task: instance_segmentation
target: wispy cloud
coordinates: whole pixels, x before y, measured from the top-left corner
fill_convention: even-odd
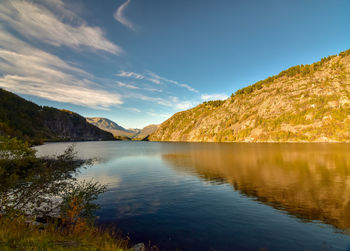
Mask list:
[[[142,87],[138,86],[137,86],[134,84],[126,83],[119,81],[116,82],[119,87],[130,89],[139,90],[143,90],[153,92],[162,92],[162,90],[160,89],[153,88],[146,86],[148,85],[143,85]]]
[[[123,77],[138,79],[143,79],[146,77],[142,75],[137,73],[133,72],[120,71],[120,73],[116,74],[116,76]]]
[[[147,74],[153,79],[160,81],[164,81],[164,82],[173,84],[180,87],[184,88],[192,92],[198,93],[199,91],[193,88],[187,84],[180,83],[177,81],[168,79],[164,77],[162,77],[152,72],[148,72]]]
[[[176,108],[182,110],[186,110],[194,106],[193,102],[187,101],[183,101],[185,102],[181,102],[177,104],[176,103]]]
[[[111,106],[123,103],[121,96],[102,89],[100,85],[92,80],[93,76],[81,69],[71,65],[54,55],[35,48],[13,36],[0,28],[0,67],[2,75],[0,78],[0,87],[16,93],[31,95],[50,100],[60,102],[64,102],[99,109],[107,109]]]
[[[146,80],[158,85],[159,85],[162,83],[166,83],[175,85],[179,87],[187,89],[187,90],[193,92],[198,93],[200,92],[189,85],[188,84],[180,83],[178,81],[167,79],[169,78],[162,77],[152,72],[148,72],[145,74],[141,74],[133,72],[120,71],[120,73],[116,74],[116,76],[141,80]]]
[[[102,30],[98,27],[93,27],[86,24],[85,21],[76,16],[73,12],[65,8],[63,2],[59,0],[55,1],[50,0],[46,0],[39,4],[30,1],[10,0],[3,0],[0,4],[0,20],[5,24],[18,32],[25,37],[47,43],[56,46],[67,46],[73,48],[86,48],[105,51],[114,54],[120,54],[124,51],[120,47],[107,39]],[[65,18],[74,21],[70,23],[62,21],[64,18],[57,17],[54,13],[55,10],[51,10],[48,8],[55,8],[56,12],[60,12],[60,16],[69,18]]]
[[[117,82],[118,86],[123,87],[125,87],[131,89],[140,89],[140,88],[134,85],[130,84],[127,84],[119,81]]]
[[[160,80],[152,78],[147,78],[147,80],[153,83],[158,85],[161,84]]]
[[[156,103],[163,106],[171,107],[175,106],[173,105],[175,104],[168,99],[163,98],[159,97],[152,97],[142,94],[133,94],[129,96],[131,97],[145,101],[150,101],[148,102]]]
[[[203,94],[202,96],[201,94],[201,99],[205,101],[214,100],[224,100],[228,98],[229,96],[225,94]]]
[[[124,12],[125,10],[131,1],[132,0],[128,0],[120,6],[116,11],[114,14],[114,18],[122,24],[129,28],[130,29],[134,31],[136,31],[136,26],[126,18],[125,19]]]
[[[140,113],[142,111],[138,109],[133,107],[127,107],[129,108],[125,108],[128,110],[134,112]]]
[[[156,103],[159,105],[163,106],[177,110],[186,110],[193,107],[199,103],[195,102],[186,100],[182,100],[182,101],[177,97],[172,96],[165,98],[157,97],[153,97],[142,94],[134,94],[129,94],[128,98],[132,98],[141,100],[149,102]]]
[[[138,73],[132,72],[120,71],[116,76],[128,78],[131,78],[139,80],[144,79],[158,85],[162,82],[158,79],[144,75]],[[147,75],[149,75],[148,73]]]
[[[156,117],[164,119],[172,117],[171,116],[171,114],[169,113],[157,113],[153,111],[149,111],[148,113],[147,111],[147,114],[153,117]]]

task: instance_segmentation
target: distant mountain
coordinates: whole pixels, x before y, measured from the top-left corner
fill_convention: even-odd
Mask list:
[[[141,130],[140,131],[138,135],[138,137],[142,139],[148,136],[156,131],[159,127],[159,125],[158,125],[153,124],[149,125],[145,127]]]
[[[123,137],[123,139],[132,138],[135,134],[136,133],[132,130],[129,130],[124,128],[116,123],[106,118],[96,117],[88,117],[87,116],[86,121],[103,130],[107,131],[111,133],[116,137]]]
[[[223,101],[222,100],[205,102],[189,110],[177,113],[160,125],[157,131],[148,138],[154,141],[193,141],[216,142],[313,142],[350,141],[350,49],[337,55],[324,58],[320,61],[310,65],[300,65],[292,67],[275,76],[270,77],[238,91],[229,98]]]
[[[106,118],[96,117],[87,117],[86,121],[98,127],[103,130],[107,131],[111,133],[116,137],[123,137],[120,139],[128,139],[126,138],[135,139],[140,139],[140,140],[146,137],[157,129],[159,125],[151,125],[147,126],[142,129],[132,128],[126,129],[114,122]]]
[[[106,118],[96,117],[87,117],[86,120],[90,123],[101,128],[112,130],[116,130],[127,131],[126,129],[121,126],[120,126],[116,123]]]
[[[102,130],[86,122],[85,118],[77,114],[67,110],[59,110],[55,108],[37,105],[34,103],[26,100],[10,92],[0,89],[0,135],[7,135],[12,137],[16,137],[36,143],[44,141],[70,141],[93,140],[113,140],[114,138],[112,134]]]

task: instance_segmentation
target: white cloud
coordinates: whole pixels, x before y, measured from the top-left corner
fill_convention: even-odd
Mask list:
[[[124,52],[120,47],[106,39],[102,30],[98,27],[93,27],[88,25],[71,11],[66,9],[62,1],[55,2],[51,0],[46,0],[43,2],[48,8],[34,2],[15,0],[3,0],[0,4],[0,20],[5,24],[18,32],[25,37],[35,39],[56,46],[67,46],[73,48],[89,48],[95,50],[101,50],[116,54],[120,54]],[[70,20],[74,19],[75,26],[61,20],[65,17],[69,17]],[[63,18],[58,18],[49,8],[54,8]]]
[[[159,92],[159,93],[164,91],[160,89],[150,88],[141,88],[144,90],[152,92]]]
[[[128,78],[131,78],[139,80],[144,79],[158,85],[161,84],[161,81],[158,79],[147,77],[144,75],[138,73],[132,72],[120,71],[116,76]]]
[[[144,79],[145,77],[143,75],[135,73],[136,72],[132,72],[120,71],[120,73],[116,74],[116,76],[123,77],[138,79]]]
[[[129,107],[125,109],[127,109],[127,110],[139,113],[142,111],[136,108],[130,107]]]
[[[126,8],[129,4],[131,1],[132,0],[128,0],[120,6],[116,11],[114,14],[114,18],[122,24],[129,28],[130,29],[134,31],[136,31],[136,29],[135,25],[124,17],[124,12]]]
[[[189,101],[184,101],[186,102],[183,102],[176,104],[176,108],[182,110],[186,110],[194,106],[194,105],[193,103]]]
[[[133,78],[139,80],[143,79],[151,82],[155,84],[159,85],[163,82],[164,83],[169,83],[186,89],[192,92],[199,93],[199,91],[193,88],[187,84],[180,83],[177,81],[168,79],[164,77],[162,77],[152,72],[147,72],[147,73],[143,75],[138,73],[132,72],[120,71],[120,73],[116,74],[116,76],[128,78]]]
[[[134,85],[128,84],[123,83],[123,82],[118,81],[117,84],[121,87],[125,87],[131,89],[140,89],[140,88]]]
[[[162,81],[173,84],[180,87],[184,88],[192,92],[198,93],[198,90],[197,90],[186,84],[180,83],[174,80],[171,80],[164,77],[162,77],[152,72],[148,72],[148,75],[152,77],[150,78],[153,79],[160,81],[158,82]]]
[[[120,87],[122,87],[130,89],[139,90],[143,90],[153,92],[163,92],[161,91],[163,90],[154,88],[148,87],[147,85],[143,85],[147,87],[140,87],[133,84],[129,84],[119,81],[117,81],[117,85]],[[128,72],[127,74],[129,74]]]
[[[131,94],[130,97],[139,99],[144,101],[153,102],[163,106],[172,107],[175,105],[169,100],[163,98],[157,97],[151,97],[146,95],[140,94]]]
[[[102,89],[100,85],[91,80],[93,76],[81,69],[71,65],[65,62],[56,56],[38,49],[32,47],[26,43],[16,38],[5,31],[0,29],[0,68],[3,75],[0,78],[0,87],[16,93],[31,95],[58,102],[64,102],[99,109],[107,109],[111,106],[123,103],[121,96]]]
[[[82,86],[74,86],[67,84],[61,83],[58,85],[53,86],[45,82],[41,79],[39,79],[28,77],[23,77],[15,75],[6,75],[0,79],[0,87],[13,92],[35,96],[50,100],[56,101],[91,107],[92,108],[106,110],[112,105],[117,104],[121,104],[122,102],[119,95],[111,94],[107,91],[94,89]]]
[[[153,97],[148,96],[143,94],[139,94],[133,93],[134,94],[129,94],[127,98],[130,98],[137,99],[149,102],[156,103],[163,106],[171,108],[175,108],[175,110],[186,110],[193,107],[197,104],[199,104],[197,102],[189,101],[182,101],[177,97],[171,96],[167,98]]]
[[[153,117],[157,117],[162,119],[166,118],[170,118],[171,116],[171,114],[169,113],[158,113],[151,111],[149,112],[147,112],[147,114]]]
[[[225,94],[203,94],[202,96],[201,94],[201,99],[206,101],[213,100],[224,100],[228,98],[229,96]]]
[[[147,80],[154,83],[158,85],[161,84],[160,80],[152,78],[147,78]]]

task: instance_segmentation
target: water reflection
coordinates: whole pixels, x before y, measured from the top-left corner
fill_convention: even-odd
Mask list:
[[[78,178],[93,179],[108,186],[108,191],[100,196],[98,202],[102,208],[97,212],[100,224],[116,224],[121,231],[129,234],[135,242],[147,242],[151,240],[163,249],[198,250],[258,250],[262,248],[269,250],[345,250],[349,245],[349,236],[343,234],[345,229],[349,229],[349,187],[350,167],[349,144],[255,144],[124,142],[81,142],[76,144],[79,158],[97,158],[101,160],[92,167],[82,171]],[[68,143],[57,143],[38,147],[38,155],[45,155],[63,152]]]
[[[165,153],[161,156],[176,170],[180,172],[198,176],[212,184],[228,183],[243,194],[255,198],[259,201],[285,211],[304,220],[319,220],[341,229],[350,229],[350,146],[345,144],[217,144],[208,144],[204,147],[196,147],[186,152]]]

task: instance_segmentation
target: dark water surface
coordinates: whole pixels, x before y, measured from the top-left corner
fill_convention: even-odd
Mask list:
[[[99,197],[99,202],[102,207],[98,212],[100,223],[114,223],[135,242],[142,242],[155,244],[164,249],[201,250],[347,250],[350,244],[350,144],[259,144],[187,143],[122,142],[84,142],[75,144],[81,158],[100,158],[94,166],[82,172],[81,178],[92,178],[109,186],[109,191]],[[37,147],[39,154],[45,155],[63,152],[70,143],[53,143]]]

